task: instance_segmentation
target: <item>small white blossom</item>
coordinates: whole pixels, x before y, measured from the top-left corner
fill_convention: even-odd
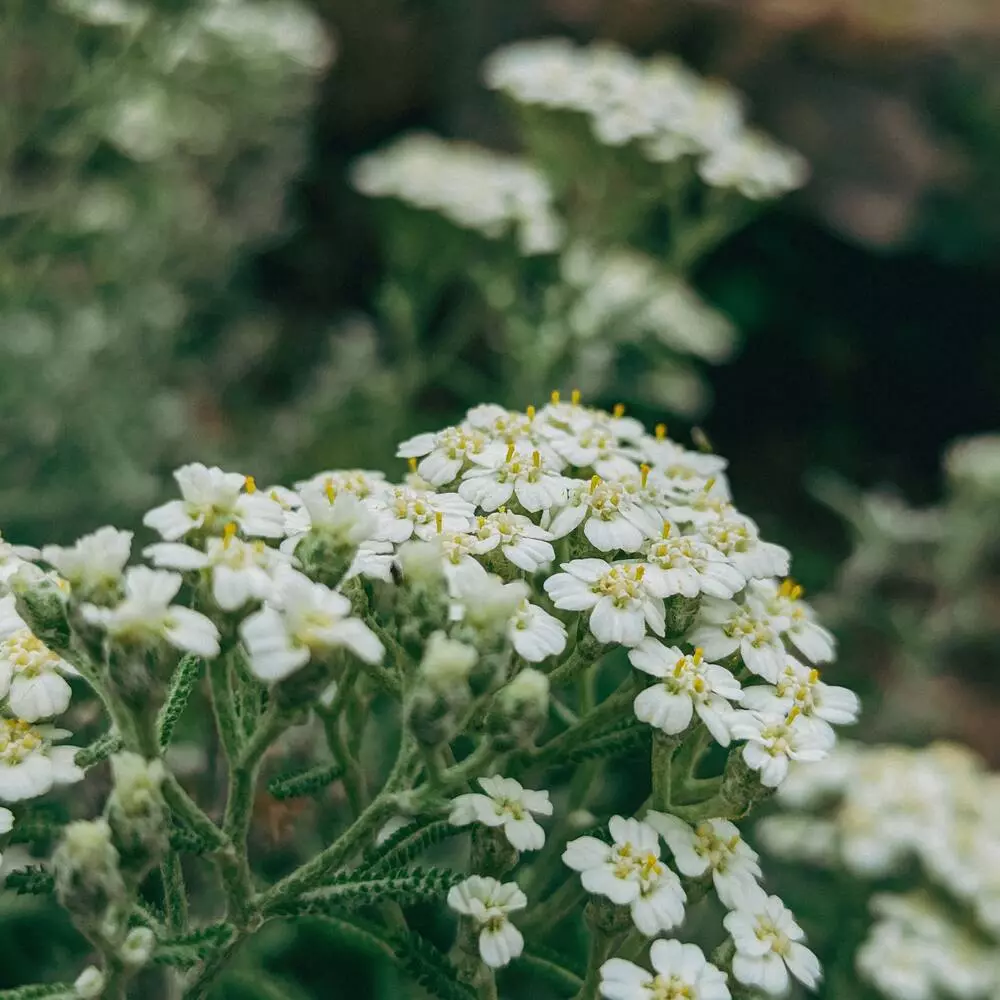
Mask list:
[[[502,507],[487,516],[478,518],[474,532],[477,541],[474,552],[481,555],[498,548],[509,562],[528,573],[537,572],[554,561],[555,551],[551,543],[552,533],[538,526],[526,516],[508,511]]]
[[[0,801],[16,802],[46,794],[55,785],[70,784],[81,780],[85,773],[73,762],[78,749],[71,746],[55,746],[54,742],[70,735],[67,731],[44,725],[32,725],[24,720],[0,717]]]
[[[272,601],[243,621],[239,630],[250,660],[250,667],[255,676],[266,682],[276,682],[299,670],[316,655],[321,656],[335,649],[346,648],[367,664],[379,663],[384,653],[381,642],[361,619],[351,617],[351,602],[342,595],[292,569],[285,569],[275,575]]]
[[[741,604],[727,600],[708,597],[702,599],[694,626],[687,638],[693,645],[700,646],[710,660],[723,659],[738,652],[748,670],[773,684],[784,668],[787,654],[780,635],[788,627],[788,619],[770,615],[762,605],[750,598]]]
[[[470,464],[471,457],[481,454],[491,440],[486,434],[471,427],[448,427],[438,432],[420,434],[401,443],[396,452],[398,457],[420,459],[415,470],[422,478],[435,487],[443,486],[454,481]]]
[[[731,936],[736,949],[732,965],[734,977],[745,985],[759,988],[771,995],[779,996],[788,991],[790,983],[789,973],[809,989],[815,989],[822,977],[818,959],[803,943],[804,933],[780,899],[760,892],[724,918],[724,926]]]
[[[375,513],[355,494],[347,490],[337,492],[333,486],[321,487],[317,484],[308,484],[300,489],[299,493],[310,520],[310,532],[321,536],[333,544],[347,548],[356,548],[363,542],[375,535],[379,527],[379,520]]]
[[[582,523],[584,537],[601,552],[620,551],[635,552],[641,549],[646,541],[660,534],[662,522],[658,515],[634,500],[622,483],[606,482],[595,475],[589,483],[579,482],[570,489],[567,505],[556,511],[548,527],[554,538],[561,538],[573,531]]]
[[[167,541],[176,541],[192,530],[203,527],[210,532],[220,534],[229,522],[235,522],[246,536],[281,537],[285,534],[284,512],[277,502],[256,489],[253,479],[237,473],[227,473],[217,467],[207,467],[199,463],[193,463],[177,469],[174,474],[183,499],[170,501],[148,512],[142,522],[157,532]]]
[[[565,502],[567,494],[566,482],[559,469],[547,452],[511,441],[504,451],[491,448],[474,459],[475,464],[464,473],[458,492],[463,499],[489,512],[508,504],[514,496],[524,509],[532,513],[553,508]]]
[[[757,853],[743,840],[737,827],[728,820],[718,819],[705,820],[693,828],[677,817],[651,810],[645,817],[645,822],[657,830],[667,843],[673,855],[676,866],[683,875],[697,879],[710,871],[717,894],[724,905],[730,909],[740,907],[758,888],[758,881],[762,875]]]
[[[32,722],[62,714],[69,706],[72,691],[64,676],[76,674],[75,669],[41,642],[16,613],[13,595],[0,599],[0,699],[7,697],[10,711],[19,718]]]
[[[529,586],[520,579],[506,583],[498,575],[488,573],[476,560],[470,560],[456,567],[448,576],[453,600],[451,615],[453,620],[465,622],[482,631],[489,632],[506,631],[513,617],[528,596]]]
[[[795,707],[806,717],[817,719],[832,725],[850,725],[857,721],[860,705],[857,695],[847,688],[828,685],[820,680],[820,670],[809,667],[789,655],[784,668],[773,685],[756,685],[745,690],[744,707],[766,714],[783,714]]]
[[[85,620],[104,629],[114,639],[125,642],[146,642],[164,640],[178,649],[206,657],[215,657],[219,651],[219,632],[214,623],[204,615],[189,608],[171,604],[181,586],[182,578],[177,573],[154,570],[142,566],[129,568],[124,575],[124,599],[114,608],[104,608],[89,604],[82,605],[81,611]]]
[[[530,663],[538,663],[551,656],[557,656],[562,653],[566,646],[567,636],[565,625],[559,620],[541,608],[525,599],[511,618],[508,625],[507,633],[517,654]]]
[[[539,850],[544,844],[545,836],[543,828],[537,823],[532,814],[548,816],[553,813],[548,791],[534,791],[525,789],[514,779],[493,776],[480,778],[478,782],[485,794],[471,793],[460,795],[453,800],[449,820],[453,825],[464,826],[477,822],[490,827],[502,827],[507,840],[519,851]]]
[[[768,787],[777,787],[788,773],[789,761],[817,762],[828,755],[835,742],[835,737],[829,725],[819,720],[806,717],[793,707],[787,715],[779,714],[775,715],[744,711],[734,714],[730,721],[730,729],[734,738],[748,740],[742,751],[744,760],[751,769],[759,772],[761,783]]]
[[[654,937],[662,931],[669,931],[683,921],[686,895],[676,874],[661,860],[658,834],[652,827],[640,821],[615,816],[608,822],[613,844],[609,845],[594,837],[580,837],[568,843],[561,859],[567,866],[581,873],[581,883],[588,892],[606,897],[617,905],[629,906],[635,926],[648,937]]]
[[[811,607],[801,599],[802,588],[787,578],[779,584],[774,580],[758,579],[751,582],[748,592],[773,616],[787,619],[790,623],[783,633],[797,650],[811,662],[820,664],[832,661],[835,657],[836,643],[832,633],[817,622]]]
[[[600,991],[605,1000],[729,1000],[730,993],[726,983],[726,974],[706,960],[702,951],[696,945],[661,939],[653,942],[650,948],[650,959],[655,975],[631,962],[620,958],[611,958],[602,965]]]
[[[635,422],[627,418],[598,420],[591,410],[591,418],[583,425],[566,434],[551,437],[551,445],[566,462],[580,469],[590,468],[599,476],[612,481],[640,474],[641,455],[630,441],[636,434]]]
[[[628,646],[638,645],[648,629],[657,635],[663,636],[665,627],[665,613],[662,601],[651,592],[644,580],[645,564],[624,562],[611,564],[599,559],[581,559],[561,564],[562,572],[549,577],[543,587],[558,609],[574,611],[591,611],[589,622],[591,632],[601,643],[618,643]]]
[[[745,586],[745,578],[722,553],[696,536],[681,535],[671,530],[667,522],[662,537],[649,543],[642,556],[647,566],[646,573],[647,585],[659,596],[664,598],[676,595],[693,598],[700,594],[723,599],[730,598]]]
[[[223,611],[236,611],[251,600],[266,600],[273,590],[272,576],[279,566],[290,565],[290,557],[260,541],[244,541],[227,528],[223,538],[211,537],[207,540],[205,552],[182,543],[170,542],[157,543],[147,547],[143,553],[156,567],[181,571],[210,570],[213,599]]]
[[[7,583],[10,579],[20,568],[26,562],[40,558],[41,552],[36,548],[11,544],[4,540],[0,533],[0,586]]]
[[[493,878],[474,875],[450,889],[447,899],[449,907],[460,914],[471,918],[480,929],[479,938],[480,955],[484,963],[491,968],[501,968],[520,955],[523,949],[523,936],[509,920],[509,914],[527,907],[527,899],[516,882],[501,883]]]
[[[105,986],[105,975],[95,966],[88,966],[77,978],[74,983],[75,995],[83,1000],[96,1000],[101,997]]]
[[[760,538],[756,524],[747,516],[731,513],[718,519],[707,521],[699,526],[699,532],[704,539],[729,558],[731,562],[747,579],[780,576],[787,576],[789,570],[790,554],[784,547],[764,541]]]
[[[704,182],[712,187],[733,188],[750,200],[761,201],[774,199],[802,186],[808,177],[808,169],[805,161],[800,155],[758,132],[746,130],[720,145],[701,161],[698,168],[699,175]]]
[[[393,486],[382,496],[367,500],[379,519],[379,525],[373,537],[399,544],[414,536],[426,542],[443,533],[468,532],[474,524],[475,507],[455,493],[436,493],[407,486]]]
[[[689,727],[695,711],[719,744],[727,747],[732,739],[727,719],[732,715],[731,702],[742,700],[742,691],[739,683],[728,669],[705,660],[701,649],[697,647],[693,654],[686,654],[676,647],[667,647],[655,639],[647,637],[628,653],[634,667],[660,680],[635,696],[634,707],[636,717],[670,735],[682,733]]]
[[[42,558],[56,569],[78,595],[83,597],[113,591],[120,583],[125,566],[130,556],[133,533],[106,526],[80,538],[73,546],[67,547],[48,545],[42,549]]]

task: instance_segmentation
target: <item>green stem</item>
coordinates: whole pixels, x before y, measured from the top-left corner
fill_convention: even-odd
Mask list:
[[[163,888],[164,903],[167,925],[172,934],[177,935],[186,932],[188,924],[188,915],[187,898],[182,867],[179,855],[172,849],[167,852],[160,866],[160,871]]]

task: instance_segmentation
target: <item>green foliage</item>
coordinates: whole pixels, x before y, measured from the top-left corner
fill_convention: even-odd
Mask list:
[[[296,903],[290,905],[294,912],[317,913],[341,911],[373,906],[390,900],[403,905],[443,899],[451,888],[466,877],[463,873],[432,867],[422,869],[402,869],[375,878],[366,872],[347,872],[321,887],[303,894]]]
[[[189,654],[181,657],[173,674],[167,698],[160,710],[157,720],[157,728],[160,749],[164,749],[170,744],[174,730],[189,701],[191,695],[202,673],[204,662],[202,658]]]
[[[71,1000],[78,995],[72,983],[53,983],[19,987],[13,989],[0,991],[0,1000]]]
[[[28,866],[21,869],[17,869],[8,873],[5,882],[7,888],[15,890],[19,895],[48,895],[54,892],[55,884],[53,874],[41,866]]]
[[[100,737],[87,747],[80,750],[75,757],[76,765],[86,770],[105,760],[122,748],[123,744],[120,736],[116,733],[109,731]]]
[[[267,787],[268,793],[274,798],[280,801],[300,797],[310,797],[318,795],[330,784],[342,776],[344,769],[337,762],[326,765],[321,765],[298,772],[277,776],[269,781]]]
[[[223,922],[204,927],[190,933],[158,941],[153,960],[159,964],[183,967],[192,967],[209,956],[228,941],[233,933],[230,924]]]
[[[447,839],[462,834],[462,830],[446,820],[418,820],[403,827],[396,831],[379,846],[366,861],[366,871],[372,875],[384,875],[391,870],[404,867],[419,856],[430,847]]]
[[[431,943],[416,933],[393,935],[392,942],[399,964],[415,981],[433,995],[444,1000],[475,1000],[475,993],[456,979],[456,968]]]

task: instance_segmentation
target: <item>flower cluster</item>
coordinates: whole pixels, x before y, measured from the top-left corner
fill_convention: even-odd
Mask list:
[[[748,199],[763,200],[778,197],[801,186],[807,178],[806,165],[799,155],[745,125],[742,101],[737,93],[721,82],[705,80],[674,59],[660,58],[644,62],[614,45],[604,43],[581,48],[561,38],[518,42],[494,54],[485,65],[486,85],[503,92],[519,104],[585,115],[596,139],[607,146],[618,147],[634,143],[651,162],[670,163],[689,156],[696,158],[699,176],[710,186],[737,190]]]
[[[555,868],[564,883],[552,898],[589,894],[588,919],[600,957],[600,990],[612,1000],[729,995],[728,978],[778,997],[796,980],[812,989],[821,973],[802,930],[779,898],[764,891],[759,859],[734,823],[786,777],[789,761],[822,761],[835,743],[834,726],[853,722],[859,706],[853,693],[819,680],[835,646],[788,575],[789,555],[734,506],[722,457],[682,447],[660,425],[650,434],[619,405],[611,413],[583,405],[577,391],[521,412],[486,403],[469,410],[458,425],[413,436],[398,447],[410,470],[398,484],[371,470],[328,470],[288,487],[259,487],[254,477],[193,463],[175,471],[179,496],[147,512],[143,526],[160,537],[140,550],[149,564],[130,565],[133,535],[105,527],[69,546],[5,552],[11,593],[0,602],[0,677],[7,713],[0,721],[0,801],[18,802],[83,774],[46,719],[67,707],[74,673],[97,688],[115,721],[114,789],[100,821],[70,824],[55,858],[57,892],[82,928],[93,934],[94,913],[114,913],[168,850],[165,818],[215,847],[235,935],[249,933],[249,914],[288,915],[385,890],[389,899],[438,898],[458,916],[454,973],[478,987],[526,950],[520,920],[541,920],[547,902],[538,890]],[[311,713],[317,715],[335,763],[289,779],[301,791],[341,774],[358,815],[340,838],[282,881],[255,894],[243,850],[253,799],[246,791],[272,744]],[[212,715],[230,767],[230,799],[221,829],[172,780],[159,756],[202,668],[208,673]],[[588,798],[544,789],[546,765],[638,747],[650,753],[652,796],[636,815],[590,816]],[[376,697],[395,705],[399,755],[382,791],[369,803],[356,752]],[[692,907],[709,892],[725,907],[726,942],[709,963],[697,946],[672,940]],[[112,972],[134,952],[137,967],[154,953],[158,928],[137,913],[138,927],[98,931]],[[397,866],[433,842],[468,831],[471,873]],[[628,942],[651,941],[652,973],[630,962]],[[703,774],[711,742],[729,750],[721,775]],[[598,702],[597,674],[618,677],[618,689]],[[575,683],[581,693],[574,710],[560,690]]]
[[[939,743],[922,750],[845,744],[819,766],[794,770],[778,794],[787,811],[762,821],[757,828],[765,848],[783,858],[846,870],[858,878],[874,882],[900,876],[918,861],[926,886],[907,893],[878,893],[870,899],[874,922],[857,956],[858,971],[889,1000],[951,996],[973,999],[994,996],[1000,983],[996,954],[1000,940],[1000,881],[996,859],[1000,858],[1000,785],[973,754],[957,746]],[[962,922],[953,918],[956,905],[965,913]]]
[[[469,144],[441,139],[430,134],[414,133],[397,140],[391,146],[358,160],[351,175],[355,187],[366,196],[397,199],[416,208],[441,214],[454,224],[494,240],[511,234],[524,255],[555,252],[562,240],[562,224],[553,207],[553,196],[545,177],[527,162]]]

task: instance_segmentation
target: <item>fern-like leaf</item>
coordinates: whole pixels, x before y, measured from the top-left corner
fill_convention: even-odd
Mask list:
[[[5,881],[6,887],[15,891],[20,895],[48,895],[54,891],[54,878],[53,874],[40,866],[30,866],[14,870],[8,873]]]
[[[365,864],[366,871],[371,875],[382,875],[395,869],[403,868],[418,857],[430,847],[450,837],[459,835],[466,831],[445,820],[418,820],[403,827],[390,836],[386,841],[375,850]]]
[[[343,774],[343,769],[337,762],[311,768],[307,770],[278,776],[270,781],[267,786],[268,793],[277,800],[315,796]]]
[[[108,731],[88,746],[78,751],[74,758],[75,765],[86,770],[98,764],[120,750],[123,744],[120,736],[112,731]]]
[[[160,748],[165,749],[170,744],[176,725],[184,711],[201,674],[204,660],[192,654],[187,654],[180,659],[172,677],[169,692],[157,718],[157,729]]]
[[[372,906],[390,900],[405,905],[431,900],[442,900],[451,888],[466,877],[461,873],[445,869],[431,867],[420,869],[399,871],[373,878],[366,872],[348,872],[323,886],[304,894],[290,906],[294,912],[321,913],[337,910],[345,911]]]

